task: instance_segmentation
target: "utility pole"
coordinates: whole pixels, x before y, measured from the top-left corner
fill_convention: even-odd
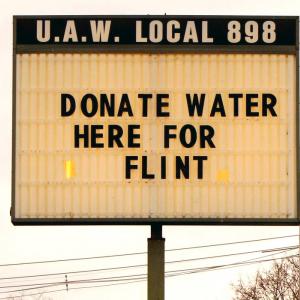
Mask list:
[[[156,224],[151,226],[151,238],[148,238],[148,300],[164,300],[164,276],[165,278],[164,265],[165,240],[162,236],[162,224]]]

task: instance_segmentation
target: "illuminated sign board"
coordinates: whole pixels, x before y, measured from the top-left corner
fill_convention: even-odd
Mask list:
[[[137,16],[21,16],[14,19],[13,155],[12,202],[12,220],[14,224],[294,224],[299,223],[298,169],[298,17],[279,17]]]

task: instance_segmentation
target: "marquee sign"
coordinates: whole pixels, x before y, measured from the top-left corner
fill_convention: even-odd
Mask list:
[[[12,223],[17,224],[282,224],[299,224],[298,168],[298,17],[266,17],[148,16],[21,16],[14,19],[13,157],[12,200]]]

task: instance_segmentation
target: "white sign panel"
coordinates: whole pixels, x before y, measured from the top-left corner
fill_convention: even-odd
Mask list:
[[[107,48],[94,45],[95,26],[107,26],[109,19],[102,23],[82,18],[71,22],[62,17],[51,19],[21,18],[17,20],[27,31],[17,29],[15,64],[13,219],[14,224],[50,224],[54,223],[81,224],[87,223],[146,224],[157,222],[165,224],[216,224],[297,223],[297,121],[297,56],[292,47],[293,42],[282,38],[281,22],[258,18],[257,26],[244,19],[234,22],[229,18],[201,23],[202,34],[193,32],[193,21],[171,18],[165,27],[172,30],[179,26],[181,34],[171,31],[159,39],[159,25],[152,25],[151,20],[136,22],[143,47],[135,48],[139,40],[131,41],[131,35],[115,37]],[[225,43],[214,31],[213,26],[223,26]],[[91,26],[91,36],[84,39],[82,35],[87,28],[82,21]],[[32,27],[37,29],[35,44],[28,30]],[[177,39],[183,51],[169,46]],[[286,22],[295,28],[296,20],[287,18]],[[201,50],[205,43],[213,45],[207,51]],[[246,43],[256,46],[248,54]],[[121,43],[127,41],[126,45],[114,48],[113,43]],[[113,23],[122,21],[112,19],[110,23],[114,31]],[[191,48],[191,43],[197,40],[198,44]],[[135,19],[127,18],[127,25]],[[61,45],[61,39],[67,44]]]

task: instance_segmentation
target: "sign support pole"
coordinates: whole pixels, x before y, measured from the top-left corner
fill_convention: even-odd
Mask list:
[[[148,240],[148,276],[147,280],[148,286],[148,300],[164,300],[164,258],[165,244],[165,240],[162,236],[162,224],[156,224],[151,226],[151,236]]]

